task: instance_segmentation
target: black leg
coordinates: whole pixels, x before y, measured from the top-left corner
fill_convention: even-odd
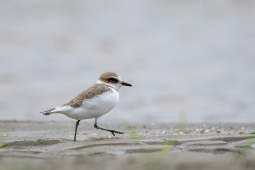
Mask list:
[[[76,141],[76,139],[77,129],[80,121],[79,119],[76,123],[75,132],[74,141]]]
[[[97,126],[97,119],[99,118],[95,118],[95,122],[94,127],[97,129],[108,131],[112,133],[114,137],[115,135],[115,133],[122,134],[125,132],[121,132],[113,130],[105,129]]]

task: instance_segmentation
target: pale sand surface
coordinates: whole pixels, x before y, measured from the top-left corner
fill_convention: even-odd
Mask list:
[[[175,128],[177,124],[169,123],[137,123],[132,125],[141,137],[138,141],[132,139],[130,132],[114,137],[107,132],[97,130],[93,128],[93,123],[84,121],[81,122],[78,131],[77,142],[73,142],[74,128],[74,122],[32,122],[2,121],[0,123],[1,136],[0,139],[0,165],[1,169],[40,169],[125,169],[154,169],[158,168],[165,169],[178,169],[182,170],[189,169],[251,169],[255,167],[255,144],[247,145],[247,137],[251,141],[255,135],[249,134],[255,131],[255,124],[188,124],[183,132],[184,134]],[[116,124],[104,122],[99,124],[103,127],[108,128],[125,131],[124,124]],[[172,144],[169,151],[165,154],[158,149],[164,146],[170,146],[165,144]],[[237,156],[244,151],[246,152],[237,159]],[[243,134],[236,134],[239,130]]]

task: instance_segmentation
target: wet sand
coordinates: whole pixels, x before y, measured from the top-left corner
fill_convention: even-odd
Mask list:
[[[0,124],[1,135],[0,140],[0,165],[1,169],[14,169],[17,167],[25,169],[76,169],[153,169],[157,168],[178,169],[182,170],[187,169],[250,169],[254,168],[255,149],[255,135],[251,134],[255,131],[255,124],[188,124],[185,129],[176,129],[176,124],[170,123],[138,123],[130,125],[135,131],[128,130],[124,124],[100,123],[102,127],[125,131],[126,134],[113,136],[110,133],[94,129],[92,122],[82,122],[78,130],[77,141],[73,143],[74,127],[75,122],[48,122],[16,121],[1,121]]]

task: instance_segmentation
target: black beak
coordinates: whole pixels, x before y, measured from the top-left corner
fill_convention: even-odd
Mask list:
[[[132,86],[132,85],[125,82],[120,83],[125,86]]]

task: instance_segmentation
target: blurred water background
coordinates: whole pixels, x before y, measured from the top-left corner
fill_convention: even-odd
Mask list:
[[[120,0],[80,0],[76,1],[66,0],[12,0],[14,1],[0,1],[0,120],[7,120],[14,119],[21,120],[71,120],[63,115],[43,116],[39,112],[66,103],[79,93],[96,82],[100,74],[107,71],[114,71],[120,74],[123,80],[132,84],[133,88],[123,87],[120,91],[120,101],[112,111],[99,120],[104,121],[118,121],[122,119],[139,122],[149,121],[154,122],[178,121],[178,113],[183,112],[187,113],[189,122],[254,122],[255,116],[255,1],[251,0]]]

